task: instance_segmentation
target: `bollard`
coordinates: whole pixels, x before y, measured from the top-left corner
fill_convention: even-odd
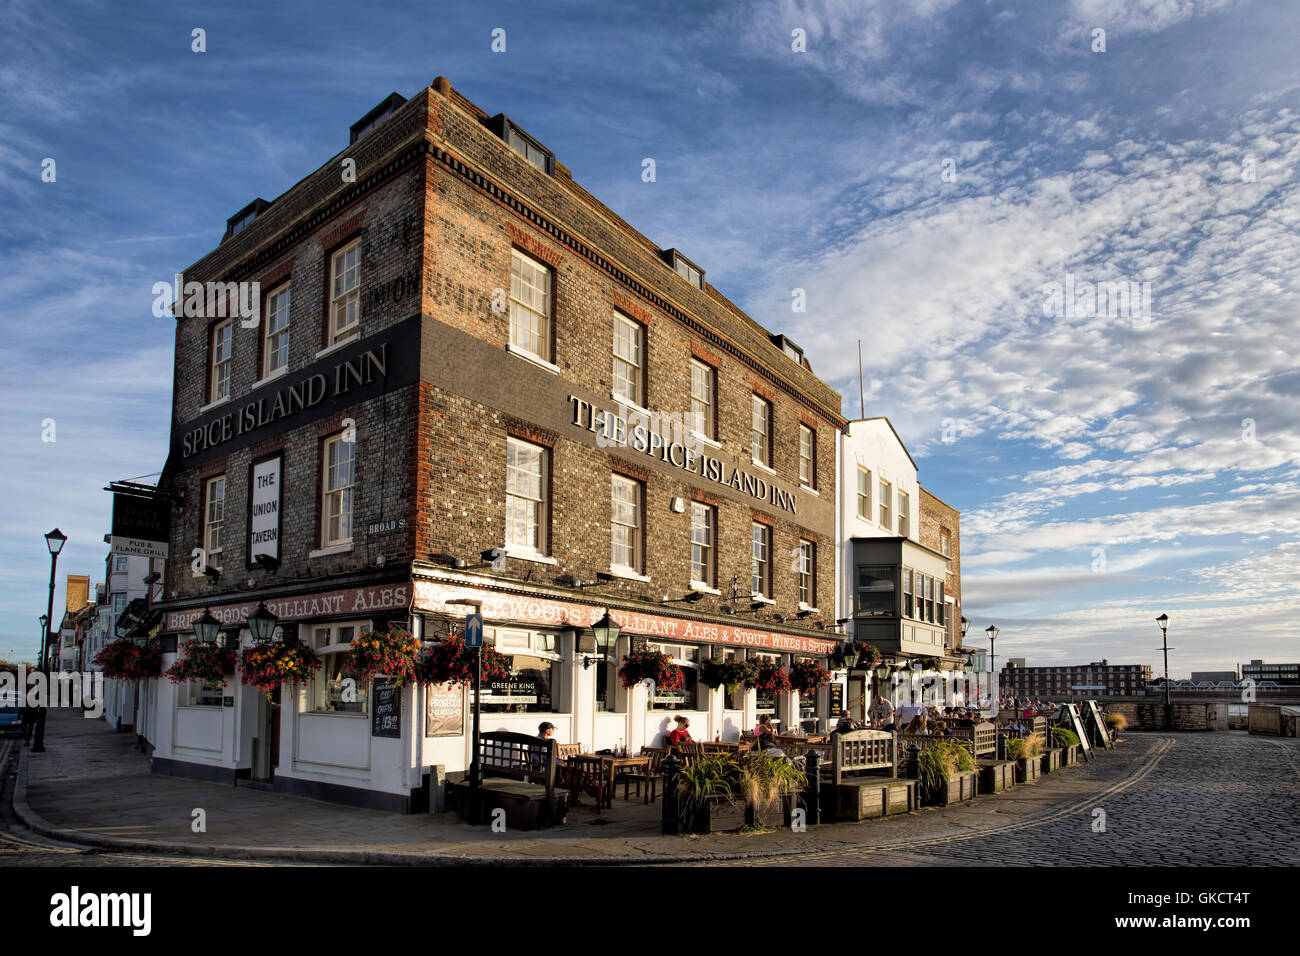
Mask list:
[[[909,778],[919,780],[920,776],[919,758],[921,749],[917,744],[913,743],[908,747],[907,754],[907,775]]]
[[[673,754],[669,754],[663,761],[662,765],[663,777],[663,787],[661,829],[661,834],[678,834],[680,829],[680,823],[678,807],[677,780],[680,763],[679,758]]]
[[[815,825],[820,824],[820,808],[821,786],[819,767],[821,757],[819,752],[815,749],[809,749],[805,756],[805,771],[808,783],[805,797],[808,814],[808,823]]]
[[[1006,760],[1007,734],[1003,731],[999,731],[997,741],[997,760]]]

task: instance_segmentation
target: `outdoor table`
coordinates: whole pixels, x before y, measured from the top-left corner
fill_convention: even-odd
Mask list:
[[[612,796],[616,777],[620,768],[636,768],[648,772],[652,757],[632,755],[622,756],[608,754],[581,754],[583,758],[600,760],[603,766],[606,778],[605,799],[606,808],[612,808]]]

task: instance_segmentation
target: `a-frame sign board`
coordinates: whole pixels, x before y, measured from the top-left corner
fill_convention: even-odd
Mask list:
[[[1091,760],[1095,757],[1089,735],[1085,729],[1076,704],[1063,704],[1057,718],[1057,723],[1066,727],[1071,730],[1078,736],[1082,753],[1086,760]]]
[[[1097,704],[1097,700],[1088,700],[1083,702],[1083,714],[1086,722],[1094,732],[1094,741],[1097,746],[1108,749],[1111,745],[1109,734]]]

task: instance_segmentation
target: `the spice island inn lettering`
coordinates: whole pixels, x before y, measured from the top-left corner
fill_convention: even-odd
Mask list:
[[[313,374],[292,385],[278,389],[273,396],[260,398],[200,426],[185,432],[182,439],[182,459],[317,405],[331,397],[346,394],[352,387],[370,384],[376,376],[382,378],[388,374],[388,344],[385,343],[352,359],[336,364],[329,374],[322,372]]]
[[[591,403],[570,394],[568,398],[572,408],[572,423],[597,435],[601,444],[628,447],[654,457],[696,475],[770,503],[792,514],[796,513],[796,496],[759,476],[748,473],[694,447],[689,438],[679,442],[651,427],[653,417],[640,412],[633,412],[625,417],[596,407]]]

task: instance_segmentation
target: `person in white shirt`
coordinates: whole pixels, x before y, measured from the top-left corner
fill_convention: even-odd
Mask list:
[[[908,703],[903,704],[898,707],[895,712],[895,723],[900,727],[906,727],[914,718],[925,714],[925,708],[915,700],[915,696],[913,693]]]

